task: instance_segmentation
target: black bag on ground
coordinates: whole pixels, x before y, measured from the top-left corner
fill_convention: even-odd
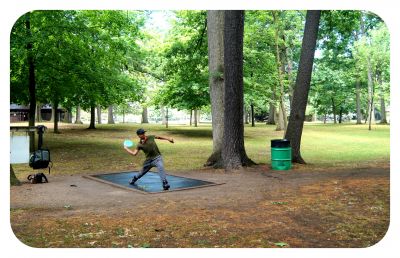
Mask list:
[[[45,174],[41,173],[38,173],[30,175],[26,178],[30,181],[30,183],[34,184],[43,183],[48,183],[47,176],[46,178]]]
[[[50,170],[49,163],[51,162],[50,157],[50,151],[47,149],[39,149],[30,154],[31,155],[29,161],[29,166],[33,168],[34,169],[41,169],[49,167],[49,172],[50,174]]]

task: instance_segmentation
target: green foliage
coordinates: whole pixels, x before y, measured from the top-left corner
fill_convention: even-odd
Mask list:
[[[361,110],[365,115],[367,108],[367,83],[368,61],[371,65],[376,83],[378,83],[378,77],[380,77],[383,92],[388,95],[389,75],[389,35],[386,27],[380,18],[371,13],[365,13],[358,11],[324,11],[321,21],[319,36],[320,38],[319,47],[322,51],[322,56],[315,61],[309,102],[313,105],[318,114],[330,114],[334,112],[332,105],[336,105],[336,115],[341,109],[344,114],[349,113],[356,113],[355,92],[356,81],[359,80],[361,87]]]
[[[199,109],[204,106],[209,104],[208,70],[206,18],[206,11],[178,11],[170,32],[167,36],[164,52],[165,62],[163,68],[163,73],[165,76],[165,84],[162,85],[155,98],[155,104],[169,106],[180,109]]]
[[[142,13],[138,12],[106,11],[35,11],[30,13],[32,37],[27,36],[24,22],[26,15],[21,16],[14,26],[11,35],[11,101],[18,103],[27,103],[27,82],[26,45],[28,41],[33,43],[37,98],[42,103],[58,102],[67,108],[79,104],[85,109],[98,104],[104,106],[121,103],[127,99],[136,99],[140,96],[141,90],[133,74],[127,71],[126,66],[128,56],[134,56],[139,50],[136,43],[144,19]]]

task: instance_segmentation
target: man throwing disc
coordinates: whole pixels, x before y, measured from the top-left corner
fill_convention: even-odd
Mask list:
[[[170,187],[166,178],[162,156],[154,139],[166,140],[171,143],[175,143],[173,139],[159,136],[151,135],[146,136],[145,133],[146,131],[143,129],[138,129],[136,132],[140,140],[136,148],[132,152],[128,147],[124,146],[124,149],[129,153],[135,157],[141,149],[145,153],[146,159],[144,162],[143,167],[139,174],[133,177],[129,183],[133,184],[143,176],[153,167],[157,167],[158,169],[159,175],[161,179],[164,190],[168,190]]]

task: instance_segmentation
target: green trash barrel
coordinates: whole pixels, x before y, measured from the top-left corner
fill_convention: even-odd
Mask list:
[[[290,141],[286,139],[273,139],[275,140],[271,140],[271,165],[273,170],[287,170],[291,169],[292,165],[292,152],[290,144]]]

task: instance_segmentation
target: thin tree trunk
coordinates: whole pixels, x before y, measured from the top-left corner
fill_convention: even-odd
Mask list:
[[[246,105],[243,106],[244,114],[244,116],[243,120],[244,118],[244,123],[247,124],[249,124],[249,112],[247,112],[246,107]]]
[[[161,106],[161,109],[160,107],[161,111],[162,121],[162,125],[165,125],[166,123],[166,122],[165,107]]]
[[[209,82],[209,86],[211,106],[212,125],[213,145],[212,153],[205,163],[206,166],[222,167],[223,163],[222,156],[223,136],[224,130],[224,90],[225,92],[224,76],[224,11],[218,10],[209,10],[207,13],[207,23],[208,45],[208,50]]]
[[[202,122],[200,120],[201,110],[197,110],[197,123],[198,125]]]
[[[299,65],[293,97],[288,127],[285,137],[290,141],[292,149],[292,162],[301,163],[305,164],[304,160],[301,156],[300,150],[302,133],[304,124],[305,113],[310,86],[315,50],[318,34],[318,30],[321,11],[319,10],[309,10],[306,15],[306,19],[300,59]]]
[[[55,103],[53,102],[51,105],[51,115],[50,122],[53,122],[54,124],[55,116],[55,111],[54,107]]]
[[[123,114],[123,123],[125,123],[125,112],[124,108],[122,112]]]
[[[324,124],[326,124],[327,118],[327,114],[325,112],[324,117]]]
[[[76,109],[76,117],[75,124],[82,124],[83,122],[81,120],[81,109],[79,105],[78,105]]]
[[[72,118],[73,120],[72,115],[72,108],[68,108],[69,115],[68,118],[68,123],[72,124]]]
[[[194,126],[197,127],[198,125],[198,114],[197,116],[198,111],[196,108],[194,111]]]
[[[289,95],[290,107],[293,99],[293,90],[294,92],[293,85],[293,71],[292,73],[293,67],[293,62],[291,58],[291,50],[289,47],[285,47],[285,51],[287,64],[287,70],[289,86]]]
[[[149,123],[148,120],[148,110],[147,106],[145,106],[143,107],[142,116],[141,123]]]
[[[37,103],[36,106],[36,122],[42,122],[41,109],[42,105],[39,103]]]
[[[339,112],[339,124],[341,124],[342,123],[343,109],[344,108],[340,107]]]
[[[254,112],[254,106],[255,105],[251,104],[251,126],[254,127],[255,127],[255,123]]]
[[[97,116],[98,124],[102,124],[101,113],[101,107],[99,104],[97,107]]]
[[[113,107],[111,104],[108,108],[108,124],[115,124],[113,112]]]
[[[59,134],[57,133],[61,133],[60,132],[58,128],[59,115],[58,108],[58,100],[54,100],[53,103],[52,112],[54,115],[54,121],[53,119],[54,127],[53,132]]]
[[[165,126],[166,124],[166,128],[168,128],[168,119],[169,121],[168,112],[168,106],[166,109],[166,116],[165,117],[166,121]]]
[[[284,136],[286,131],[287,125],[287,118],[286,111],[284,105],[284,86],[283,82],[282,69],[284,69],[280,59],[279,40],[279,32],[277,28],[275,30],[275,44],[276,58],[278,75],[279,87],[280,91],[279,100],[279,106],[280,110],[279,115],[282,117],[283,121],[283,125],[282,130],[284,130]],[[276,14],[276,11],[273,11],[273,13],[274,23],[277,24],[278,22],[278,18]]]
[[[30,11],[26,15],[25,25],[28,38],[28,42],[26,47],[27,51],[27,59],[29,70],[28,80],[29,94],[29,126],[35,126],[35,120],[36,98],[36,85],[35,70],[35,66],[33,54],[33,48],[32,35],[30,17]],[[29,132],[30,140],[30,152],[33,152],[35,148],[35,132]]]
[[[93,104],[90,109],[90,124],[88,129],[96,129],[95,126],[95,118],[96,108]]]
[[[373,84],[372,71],[370,59],[370,55],[369,57],[368,55],[367,60],[368,88],[368,118],[367,118],[369,122],[369,130],[371,130],[371,124],[376,122],[375,121],[374,112],[373,93],[373,89],[374,85]],[[363,12],[360,18],[360,24],[362,36],[366,34],[365,29],[364,18],[365,14]]]
[[[380,102],[381,106],[381,122],[379,123],[383,124],[387,124],[386,111],[385,104],[385,100],[383,95],[382,94],[380,100],[381,104]]]
[[[189,122],[190,126],[192,126],[192,118],[193,110],[190,110],[190,124]]]
[[[235,169],[239,169],[245,166],[255,164],[247,156],[244,145],[243,100],[243,42],[244,20],[244,11],[225,11],[224,24],[224,65],[225,77],[224,112],[224,142],[222,150],[222,156],[224,168],[228,171]]]
[[[334,124],[338,123],[337,122],[336,117],[336,106],[334,100],[334,99],[335,98],[331,97],[332,110],[334,118]]]
[[[360,81],[358,77],[356,80],[356,104],[357,120],[356,124],[361,124],[362,122],[361,104],[361,100],[360,102],[361,96]]]
[[[357,120],[356,124],[362,124],[362,120],[361,105],[361,83],[360,76],[358,75],[356,75],[356,80],[355,84],[356,88],[356,106]],[[357,42],[359,38],[359,33],[360,32],[356,31],[355,36],[355,41]],[[359,66],[356,62],[355,67],[356,65],[356,71],[360,70],[359,69]],[[363,26],[362,15],[361,18],[361,22],[362,26]],[[363,29],[365,28],[361,28]]]
[[[375,124],[374,99],[374,88],[372,76],[371,66],[370,62],[370,58],[367,58],[368,68],[368,94],[369,112],[368,121],[369,123],[368,130],[371,130],[371,124]]]

